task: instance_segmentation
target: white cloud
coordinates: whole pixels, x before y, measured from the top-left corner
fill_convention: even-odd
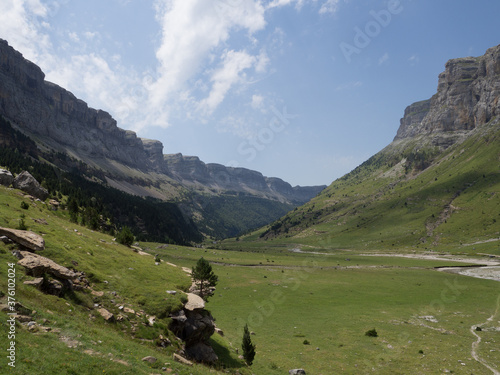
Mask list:
[[[386,52],[383,56],[379,58],[378,64],[381,65],[388,61],[389,59],[389,54]]]
[[[262,109],[264,100],[264,97],[261,95],[254,94],[252,97],[251,106],[252,108],[257,109]]]
[[[40,0],[2,0],[0,3],[0,36],[8,41],[11,46],[22,52],[26,58],[33,61],[37,61],[41,55],[51,47],[49,37],[40,30],[47,27],[42,20],[47,16],[48,10]]]
[[[340,0],[328,0],[322,4],[320,9],[319,12],[321,14],[325,14],[332,13],[332,14],[337,12]]]
[[[338,85],[336,88],[337,91],[342,91],[355,89],[362,86],[363,83],[360,81],[353,81],[344,84]]]
[[[243,71],[250,68],[256,62],[256,57],[250,55],[244,51],[234,51],[232,50],[225,53],[223,57],[223,66],[214,73],[211,79],[213,83],[211,91],[208,97],[200,102],[200,109],[207,114],[211,114],[224,99],[225,96],[231,87],[243,79]]]
[[[412,66],[418,64],[419,62],[419,56],[415,54],[411,56],[408,60]]]
[[[236,7],[231,1],[181,0],[158,0],[156,4],[157,17],[162,27],[162,40],[156,54],[159,64],[156,81],[151,87],[151,103],[154,108],[163,107],[163,114],[165,110],[164,105],[174,99],[176,93],[186,90],[188,81],[201,72],[201,68],[211,57],[215,59],[230,59],[224,61],[225,68],[220,72],[218,77],[211,77],[214,82],[210,96],[204,103],[208,108],[214,108],[223,94],[231,85],[227,77],[222,79],[223,75],[235,70],[240,65],[240,70],[249,64],[243,61],[248,59],[248,55],[236,54],[225,56],[214,50],[227,42],[233,30],[247,30],[250,35],[264,28],[265,24],[264,14],[265,10],[259,1],[249,0],[240,0]],[[164,123],[166,116],[161,119],[152,119],[155,125],[165,126],[169,123]]]

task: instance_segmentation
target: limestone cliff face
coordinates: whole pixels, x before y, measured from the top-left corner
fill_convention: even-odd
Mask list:
[[[108,158],[136,168],[145,169],[158,169],[162,158],[162,145],[160,141],[141,140],[134,132],[120,129],[114,119],[107,112],[90,108],[83,101],[78,99],[70,92],[52,83],[45,81],[45,76],[39,67],[27,60],[4,41],[0,39],[0,113],[25,132],[38,137],[52,147],[59,150],[71,149],[71,153],[84,160],[91,158]]]
[[[254,171],[244,168],[238,168],[228,167],[218,164],[206,164],[195,156],[186,156],[179,154],[164,155],[165,167],[165,171],[173,177],[186,185],[201,189],[204,188],[214,189],[220,191],[230,191],[247,193],[257,195],[262,195],[267,198],[284,202],[298,203],[298,204],[306,202],[323,190],[326,186],[301,187],[299,186],[293,187],[288,183],[278,178],[271,178],[263,176],[260,172]]]
[[[435,145],[448,147],[457,139],[471,130],[487,123],[496,116],[500,115],[500,45],[495,47],[488,49],[484,55],[476,58],[472,57],[453,59],[448,61],[445,66],[445,71],[439,75],[439,79],[437,92],[431,99],[413,104],[407,107],[395,140],[405,139],[419,135],[435,135]]]
[[[155,172],[166,175],[186,186],[207,192],[211,190],[245,192],[269,199],[292,203],[303,203],[312,198],[326,186],[304,188],[300,187],[293,188],[287,183],[279,179],[268,179],[258,172],[242,168],[232,168],[217,164],[204,164],[199,158],[180,155],[163,155],[163,146],[160,141],[140,138],[133,132],[119,128],[115,119],[107,112],[90,108],[84,101],[78,99],[70,92],[55,84],[45,81],[45,75],[39,67],[27,60],[0,38],[0,114],[7,118],[16,127],[39,142],[56,150],[66,153],[81,160],[89,165],[103,170],[109,179],[126,180],[128,168],[134,168],[146,173]],[[133,191],[142,195],[143,190],[134,189],[129,186],[125,191]],[[124,184],[116,183],[116,187],[123,189]]]

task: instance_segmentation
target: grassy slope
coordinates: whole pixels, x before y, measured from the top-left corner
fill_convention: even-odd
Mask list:
[[[497,238],[500,234],[500,174],[499,170],[500,126],[498,122],[494,125],[483,127],[463,143],[455,145],[436,157],[432,165],[421,172],[414,170],[407,172],[401,162],[408,150],[418,145],[417,141],[411,141],[406,144],[391,145],[349,174],[333,183],[317,197],[269,226],[265,235],[263,229],[241,239],[250,246],[256,241],[266,242],[268,247],[274,244],[297,244],[317,246],[330,249],[365,249],[369,250],[406,249],[431,249],[473,252],[485,247],[474,243]],[[242,244],[228,240],[224,245],[233,248],[238,248]],[[500,254],[500,245],[492,249],[493,253]]]
[[[172,334],[165,330],[168,319],[158,320],[159,324],[148,328],[144,323],[144,319],[131,315],[122,323],[109,324],[102,319],[94,308],[94,303],[98,303],[116,315],[120,313],[119,305],[129,306],[135,310],[158,316],[182,305],[180,293],[176,297],[166,294],[166,290],[186,290],[191,284],[190,278],[180,269],[163,263],[155,267],[154,257],[139,255],[127,247],[114,243],[111,237],[71,223],[67,219],[65,213],[52,211],[40,202],[33,202],[23,197],[19,191],[0,187],[0,226],[16,228],[22,213],[30,230],[43,234],[47,248],[41,253],[62,265],[84,271],[91,281],[94,290],[105,292],[101,298],[86,292],[76,292],[61,298],[45,295],[32,287],[24,285],[23,281],[32,279],[25,275],[22,267],[17,267],[16,299],[30,309],[37,311],[32,318],[38,323],[61,331],[58,333],[32,334],[17,325],[18,360],[15,373],[72,374],[94,374],[98,373],[119,374],[151,374],[151,367],[161,367],[168,363],[167,367],[176,369],[178,374],[204,374],[208,371],[200,365],[188,369],[172,361],[172,352],[179,346]],[[7,293],[7,263],[17,261],[10,253],[11,246],[0,243],[0,290]],[[1,311],[0,318],[1,329],[0,346],[7,348],[7,314]],[[161,333],[174,341],[174,346],[166,349],[158,349],[153,342]],[[147,355],[153,355],[160,360],[154,365],[149,365],[140,360]],[[62,340],[74,340],[79,343],[77,348],[69,348]],[[30,203],[28,211],[20,208],[22,201]],[[44,219],[48,224],[38,224],[32,219]],[[124,365],[112,360],[126,361],[129,365]],[[6,365],[4,357],[1,362],[2,369]],[[138,325],[134,334],[132,325]],[[91,351],[95,354],[86,354],[84,350]],[[4,297],[0,303],[7,303]],[[73,261],[79,263],[75,268]]]

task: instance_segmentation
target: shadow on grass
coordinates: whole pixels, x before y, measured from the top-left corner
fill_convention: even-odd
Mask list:
[[[241,368],[247,366],[243,362],[231,356],[229,349],[223,346],[215,340],[210,339],[210,344],[219,358],[219,363],[226,368]]]

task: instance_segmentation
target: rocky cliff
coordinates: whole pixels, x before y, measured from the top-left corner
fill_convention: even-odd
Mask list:
[[[487,50],[483,56],[461,58],[449,60],[445,66],[445,71],[439,75],[437,92],[431,99],[415,103],[407,107],[400,124],[395,140],[407,139],[419,135],[429,135],[434,136],[433,143],[438,146],[448,147],[473,129],[487,123],[496,116],[500,115],[500,45]]]
[[[0,39],[0,113],[25,132],[36,136],[53,148],[60,150],[69,150],[82,160],[108,158],[136,168],[145,169],[158,169],[163,147],[161,142],[139,139],[134,132],[120,129],[114,119],[106,112],[89,108],[86,103],[78,99],[70,92],[54,84],[44,80],[45,76],[39,67],[23,58],[21,54],[8,45],[6,41]]]
[[[293,187],[288,183],[278,178],[271,178],[263,176],[260,172],[254,171],[244,168],[238,168],[228,167],[218,164],[206,164],[195,156],[185,156],[181,154],[173,154],[169,155],[164,155],[165,167],[166,173],[187,186],[191,186],[200,189],[207,188],[219,191],[227,191],[247,193],[251,195],[261,195],[267,198],[283,202],[289,202],[299,204],[306,202],[323,190],[327,186],[321,186],[303,187],[297,186]]]
[[[205,164],[196,157],[187,157],[180,154],[172,155],[163,155],[163,145],[159,141],[139,138],[134,132],[119,128],[115,119],[107,112],[90,108],[84,101],[78,99],[70,92],[55,84],[45,81],[45,75],[39,67],[27,60],[5,41],[0,39],[0,114],[12,122],[19,130],[48,147],[67,154],[105,172],[109,181],[114,181],[116,187],[121,188],[124,184],[115,180],[127,180],[129,168],[137,169],[146,174],[152,172],[167,176],[187,187],[208,192],[228,190],[247,193],[268,199],[295,204],[303,203],[312,198],[325,187],[292,187],[282,180],[264,177],[261,173],[242,168],[231,168],[216,164]],[[147,189],[136,189],[128,184],[126,191],[141,195],[148,195]],[[151,180],[152,176],[146,176],[145,180]]]

